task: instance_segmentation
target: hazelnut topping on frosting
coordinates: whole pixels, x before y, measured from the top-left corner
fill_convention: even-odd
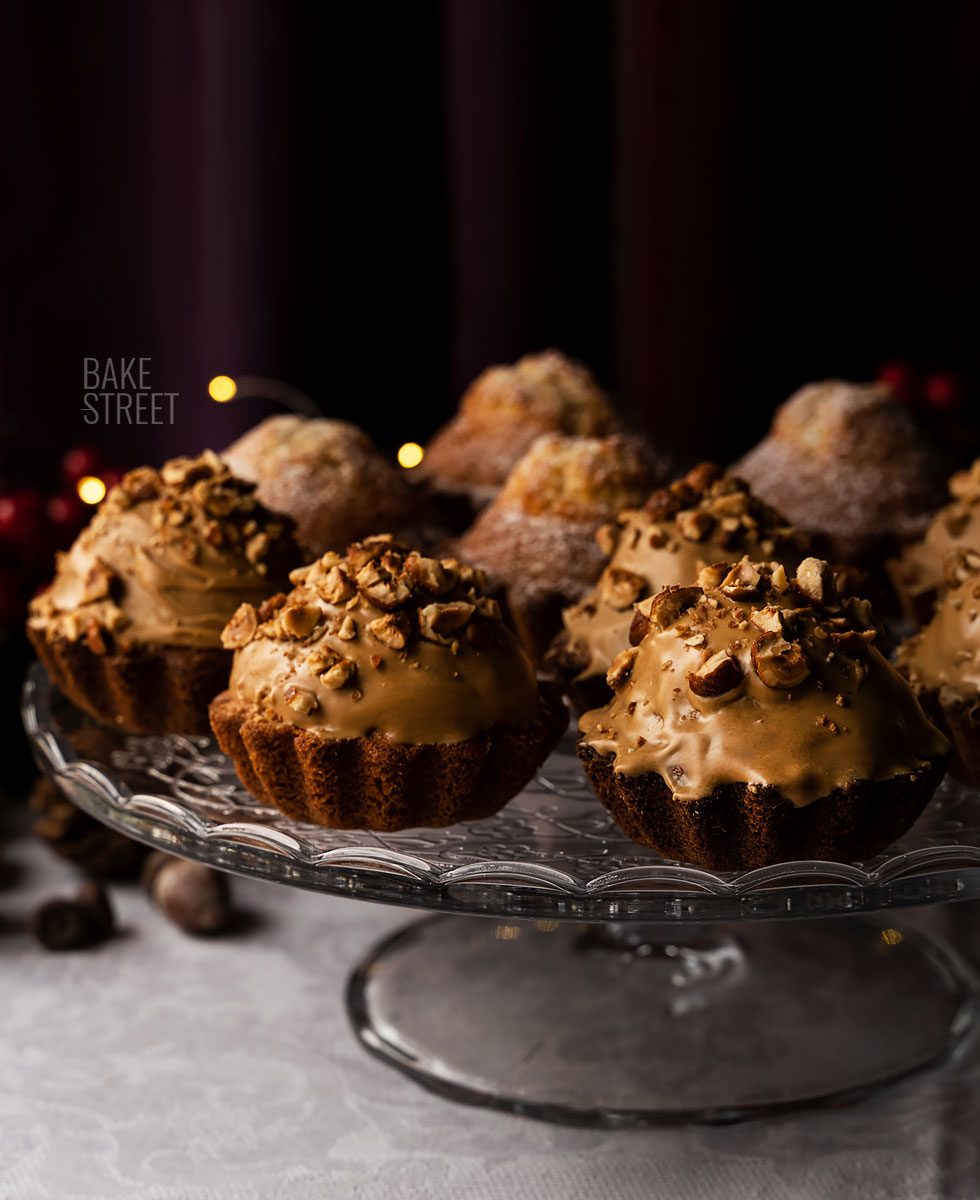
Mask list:
[[[980,685],[980,551],[957,549],[947,553],[944,564],[945,585],[948,589],[937,605],[931,621],[916,635],[904,642],[899,651],[897,665],[916,690],[925,689],[937,691],[941,705],[965,699],[975,699]]]
[[[980,459],[976,459],[969,469],[955,473],[948,483],[952,500],[934,515],[922,540],[907,547],[900,558],[888,564],[891,575],[911,614],[923,622],[928,618],[934,599],[944,591],[947,584],[944,567],[947,556],[956,548],[980,547]]]
[[[629,775],[658,772],[679,801],[708,797],[721,784],[742,783],[752,788],[772,787],[798,808],[858,781],[884,780],[919,770],[949,749],[944,738],[927,720],[907,685],[877,650],[870,607],[865,600],[838,597],[828,565],[814,557],[802,560],[793,577],[781,563],[752,561],[746,556],[733,565],[717,564],[701,570],[695,586],[671,587],[636,604],[628,647],[615,658],[606,680],[616,693],[608,706],[586,713],[579,722],[583,742],[601,755],[614,755],[614,770]]]
[[[664,587],[692,579],[705,566],[723,559],[728,563],[741,555],[796,563],[809,549],[809,538],[751,493],[746,484],[710,463],[702,463],[683,478],[655,492],[642,508],[623,511],[614,523],[601,527],[597,536],[600,547],[611,557],[596,586],[581,602],[563,612],[565,633],[554,653],[576,671],[579,680],[604,674],[615,655],[626,646],[635,602]]]
[[[345,555],[330,552],[289,575],[296,587],[287,595],[277,594],[259,607],[244,603],[223,631],[223,644],[236,650],[230,688],[235,698],[255,705],[268,716],[335,738],[363,737],[379,731],[400,743],[447,743],[466,740],[498,723],[535,725],[539,719],[538,689],[532,664],[502,621],[499,604],[484,594],[484,574],[455,560],[428,558],[382,535],[351,545]]]
[[[170,460],[159,470],[146,466],[129,472],[110,493],[69,551],[59,555],[53,585],[32,602],[28,624],[51,639],[61,635],[72,641],[83,639],[97,653],[106,654],[113,644],[151,643],[155,645],[218,648],[221,629],[241,601],[257,601],[283,583],[298,557],[290,519],[268,511],[253,497],[254,485],[236,479],[217,455],[207,450],[198,457]]]

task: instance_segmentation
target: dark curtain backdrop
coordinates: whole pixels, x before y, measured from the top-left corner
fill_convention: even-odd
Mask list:
[[[7,450],[101,440],[124,465],[227,441],[270,407],[244,402],[218,407],[205,399],[206,380],[218,372],[274,375],[307,390],[328,413],[360,422],[385,444],[424,438],[449,415],[467,381],[485,365],[553,344],[591,363],[635,421],[678,452],[732,458],[761,434],[775,405],[804,380],[831,374],[867,378],[882,359],[900,355],[980,376],[975,326],[980,259],[974,163],[980,70],[980,6],[948,0],[793,4],[714,0],[418,0],[411,4],[308,5],[267,0],[171,0],[167,3],[6,5],[0,23],[5,173],[0,209],[0,421]],[[180,392],[174,427],[83,426],[81,358],[150,355],[153,387]]]

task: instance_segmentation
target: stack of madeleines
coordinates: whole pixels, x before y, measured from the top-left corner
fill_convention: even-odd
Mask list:
[[[415,470],[401,472],[362,431],[344,421],[272,417],[227,448],[132,471],[109,494],[29,610],[28,633],[39,657],[67,698],[99,721],[140,733],[214,733],[248,790],[294,819],[336,827],[390,830],[477,820],[494,814],[526,785],[562,736],[571,709],[579,714],[578,755],[596,794],[625,834],[665,855],[714,870],[738,871],[786,860],[868,860],[908,830],[930,799],[955,751],[953,769],[980,783],[980,464],[953,477],[944,509],[943,467],[888,387],[830,381],[805,387],[778,410],[770,434],[729,471],[706,462],[676,478],[663,451],[626,429],[588,369],[551,351],[483,372]],[[868,594],[902,606],[923,628],[899,646],[892,666]]]

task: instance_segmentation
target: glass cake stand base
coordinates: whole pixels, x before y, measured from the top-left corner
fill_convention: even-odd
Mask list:
[[[379,944],[353,972],[347,989],[348,1012],[364,1047],[430,1089],[452,1099],[557,1122],[604,1127],[639,1126],[674,1121],[728,1122],[788,1109],[843,1104],[956,1054],[975,1025],[977,984],[970,969],[950,948],[923,935],[857,918],[743,925],[739,927],[598,925],[437,916],[421,920]]]

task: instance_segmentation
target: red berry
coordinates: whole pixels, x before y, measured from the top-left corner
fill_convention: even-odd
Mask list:
[[[963,389],[962,382],[956,374],[946,371],[936,371],[925,380],[924,392],[928,405],[934,409],[941,411],[954,411],[962,406],[963,398]]]
[[[920,400],[920,388],[916,370],[909,361],[895,360],[881,365],[876,374],[877,380],[889,384],[902,404],[911,409],[918,407]]]
[[[23,491],[0,497],[0,539],[22,544],[35,541],[43,530],[43,500],[39,493]]]
[[[100,460],[98,453],[91,446],[79,446],[68,450],[63,456],[61,465],[63,478],[70,486],[84,476],[96,474]]]
[[[51,497],[48,502],[46,508],[48,518],[57,542],[59,546],[66,544],[72,539],[86,521],[86,507],[75,494],[62,494]]]

